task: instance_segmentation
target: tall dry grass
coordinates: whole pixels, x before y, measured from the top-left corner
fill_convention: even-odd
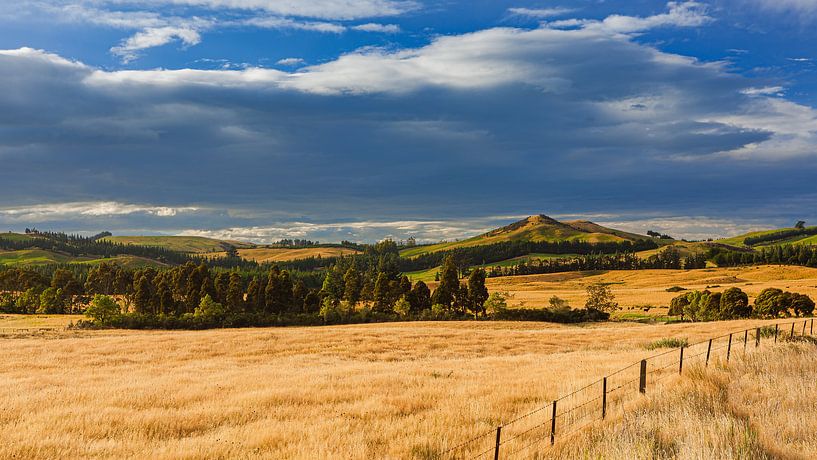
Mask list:
[[[817,362],[814,358],[817,348],[813,342],[786,343],[755,353],[739,356],[727,366],[691,367],[686,374],[661,391],[632,405],[624,415],[607,423],[594,426],[580,434],[557,444],[555,448],[531,454],[543,458],[585,459],[590,458],[623,459],[802,459],[817,458]]]
[[[664,337],[684,337],[693,342],[729,331],[758,325],[757,320],[698,324],[650,325],[619,323],[573,326],[530,323],[402,323],[330,327],[193,331],[115,331],[0,339],[0,458],[282,458],[311,459],[428,458],[482,430],[487,430],[651,353],[644,346]]]

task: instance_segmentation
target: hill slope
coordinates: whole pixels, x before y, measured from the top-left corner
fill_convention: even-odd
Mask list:
[[[161,247],[170,250],[188,253],[204,253],[224,251],[230,246],[238,248],[250,248],[255,246],[251,244],[237,241],[219,240],[205,237],[189,236],[113,236],[104,238],[105,240],[118,243],[145,246]]]
[[[545,215],[535,215],[487,233],[460,241],[442,243],[405,249],[400,253],[404,257],[412,257],[428,253],[459,248],[486,245],[510,241],[550,242],[573,241],[596,243],[631,241],[642,239],[649,239],[649,237],[612,229],[587,221],[577,221],[561,222]]]
[[[806,244],[810,245],[817,244],[817,227],[807,227],[800,229],[792,227],[790,228],[782,228],[769,230],[755,231],[733,237],[721,239],[716,242],[739,247],[761,247],[770,245],[789,244]],[[749,238],[749,244],[746,243]]]

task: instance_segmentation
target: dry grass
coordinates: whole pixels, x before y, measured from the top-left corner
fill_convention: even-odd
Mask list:
[[[728,459],[817,458],[817,387],[813,384],[817,378],[817,362],[814,358],[815,345],[800,343],[775,347],[734,361],[727,367],[703,369],[699,366],[691,369],[684,378],[677,379],[673,386],[637,404],[622,416],[610,423],[596,426],[575,437],[557,444],[556,449],[541,452],[543,458],[671,459]]]
[[[400,323],[309,328],[190,331],[111,331],[72,333],[59,336],[0,339],[4,351],[0,367],[0,458],[363,458],[427,458],[455,443],[541,405],[600,376],[646,356],[644,345],[664,337],[684,337],[693,341],[758,324],[757,320],[695,324],[657,325],[618,323],[571,326],[534,323]]]
[[[337,257],[359,253],[359,251],[353,249],[338,247],[314,247],[312,248],[295,248],[291,249],[283,248],[261,248],[239,249],[239,254],[243,259],[256,261],[260,263],[269,262],[282,262],[298,260],[316,257],[326,258],[331,257]],[[217,252],[212,254],[213,257],[224,257],[226,252]]]
[[[509,303],[513,306],[525,306],[531,308],[547,307],[549,297],[555,295],[567,300],[575,308],[583,307],[586,297],[586,287],[591,284],[600,283],[609,284],[621,307],[625,309],[647,305],[666,307],[679,292],[665,292],[668,287],[679,286],[690,289],[721,291],[730,287],[739,287],[750,295],[750,300],[765,288],[774,287],[804,293],[817,300],[817,269],[804,267],[784,266],[759,266],[734,268],[713,268],[686,271],[678,270],[605,271],[593,272],[575,272],[495,278],[489,278],[488,286],[491,291],[507,291],[515,295]],[[665,313],[667,309],[652,309],[650,313]]]

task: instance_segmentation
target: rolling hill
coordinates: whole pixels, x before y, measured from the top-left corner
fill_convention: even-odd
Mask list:
[[[221,240],[204,237],[190,236],[112,236],[104,238],[105,240],[118,243],[145,246],[161,247],[170,250],[187,253],[193,253],[198,254],[224,251],[231,246],[238,248],[252,248],[256,246],[252,244],[238,241]]]
[[[817,244],[817,226],[798,229],[793,227],[758,231],[751,232],[733,237],[716,240],[719,243],[740,247],[762,247],[771,245],[790,244],[803,244],[812,245]]]
[[[404,257],[413,257],[429,253],[459,248],[486,245],[510,241],[550,242],[571,241],[594,243],[618,242],[651,239],[650,237],[608,228],[589,221],[575,221],[561,222],[545,215],[535,215],[490,232],[460,241],[452,242],[447,242],[404,249],[400,255]]]

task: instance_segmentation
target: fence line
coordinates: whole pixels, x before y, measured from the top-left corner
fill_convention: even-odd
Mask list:
[[[707,366],[717,359],[727,363],[736,352],[746,353],[760,347],[762,338],[776,342],[781,338],[793,338],[800,332],[799,336],[813,336],[814,318],[808,319],[765,325],[725,334],[650,356],[618,370],[531,411],[518,416],[492,430],[479,434],[440,453],[437,458],[475,459],[484,458],[508,458],[532,447],[541,445],[552,446],[558,437],[566,437],[580,430],[591,423],[607,418],[614,411],[620,409],[635,396],[642,394],[668,377],[682,374],[685,365],[698,363]]]

